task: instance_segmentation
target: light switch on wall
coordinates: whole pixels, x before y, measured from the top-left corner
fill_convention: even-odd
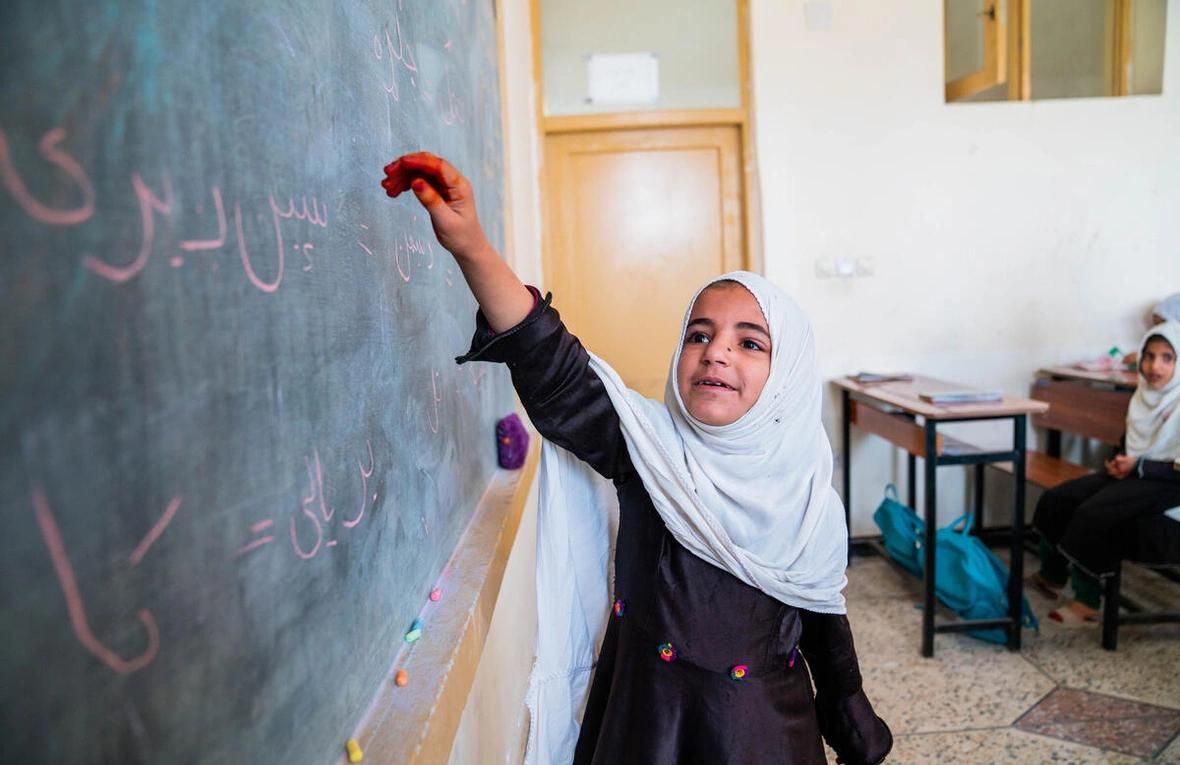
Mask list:
[[[821,279],[839,278],[844,279],[873,276],[875,272],[875,260],[871,257],[852,258],[847,255],[834,258],[817,258],[814,262],[814,273],[816,278]]]

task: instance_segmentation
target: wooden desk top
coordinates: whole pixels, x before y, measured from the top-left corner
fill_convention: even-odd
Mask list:
[[[834,379],[832,383],[863,399],[880,401],[912,414],[924,417],[931,420],[998,417],[1022,414],[1038,414],[1049,410],[1049,405],[1045,402],[1032,399],[1005,396],[999,401],[978,402],[946,405],[937,405],[921,400],[919,393],[963,390],[971,387],[932,378],[914,375],[912,380],[859,383],[847,376]]]
[[[1112,384],[1120,387],[1134,389],[1138,384],[1138,373],[1128,370],[1094,371],[1085,370],[1075,366],[1064,365],[1043,368],[1038,371],[1038,375],[1056,378],[1075,380],[1083,382]]]

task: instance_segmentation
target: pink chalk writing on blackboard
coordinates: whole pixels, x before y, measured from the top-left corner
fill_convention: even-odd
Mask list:
[[[95,193],[92,183],[80,164],[57,146],[67,137],[64,128],[57,127],[46,132],[39,143],[39,151],[46,161],[62,170],[77,186],[82,196],[82,203],[77,207],[65,209],[50,207],[37,200],[31,193],[12,163],[6,134],[0,128],[0,178],[9,192],[25,212],[33,219],[44,224],[63,226],[76,225],[86,221],[93,215],[95,207]]]
[[[335,512],[334,508],[330,510],[327,506],[323,491],[324,483],[322,466],[318,449],[314,449],[314,463],[305,457],[312,494],[304,499],[303,503],[305,507],[310,503],[315,501],[318,497],[321,514],[325,522],[330,522]]]
[[[305,560],[313,558],[318,552],[323,540],[323,530],[319,518],[304,504],[301,513],[293,514],[290,519],[290,536],[293,549],[299,557]],[[316,540],[310,550],[304,550],[299,542],[296,530],[296,519],[301,514],[306,516],[311,522],[315,530]]]
[[[280,213],[272,195],[269,201],[272,211],[276,242],[277,257],[276,274],[272,281],[265,281],[259,277],[253,266],[252,261],[247,249],[243,232],[240,205],[235,200],[234,208],[235,230],[238,239],[239,255],[247,277],[254,286],[261,291],[269,294],[277,291],[282,282],[285,260],[285,255],[280,220]]]
[[[160,199],[151,191],[138,173],[132,173],[131,182],[139,205],[142,231],[140,248],[134,260],[126,266],[115,266],[91,255],[86,255],[83,259],[83,265],[101,277],[117,283],[122,283],[138,275],[144,268],[151,254],[155,236],[155,222],[154,213],[171,216],[173,197],[169,176],[164,176],[164,200]]]
[[[432,399],[433,417],[428,410],[427,419],[431,432],[437,434],[439,431],[440,422],[439,417],[439,404],[441,400],[441,395],[438,389],[437,381],[439,374],[432,366],[431,373]]]
[[[152,663],[159,650],[159,639],[158,628],[152,613],[145,609],[138,610],[137,616],[147,635],[147,646],[139,655],[131,659],[124,659],[101,642],[94,634],[89,624],[72,565],[67,554],[52,510],[42,489],[38,487],[33,490],[32,499],[35,515],[65,598],[72,628],[79,642],[91,653],[117,674],[130,674]]]
[[[313,196],[311,208],[309,210],[307,197],[305,194],[302,198],[302,209],[296,208],[293,198],[289,196],[287,208],[284,212],[279,210],[273,196],[269,197],[274,214],[284,219],[306,220],[315,225],[327,228],[327,206],[320,212],[318,200]]]
[[[452,125],[463,122],[462,106],[451,85],[451,79],[449,73],[444,76],[444,83],[446,88],[446,92],[441,100],[440,107],[442,111],[442,122],[446,125]]]
[[[236,554],[240,556],[246,553],[259,548],[274,541],[274,535],[267,534],[254,540],[239,548]],[[268,519],[251,525],[251,532],[256,534],[269,529],[273,526],[273,520]]]
[[[384,47],[380,35],[375,35],[373,48],[375,56],[379,61],[388,56],[389,64],[389,83],[383,83],[384,90],[396,101],[400,101],[400,88],[398,84],[398,63],[408,71],[416,74],[418,70],[413,51],[413,43],[408,44],[400,24],[400,17],[395,13],[395,26],[397,41],[396,49],[387,26],[384,30]],[[416,85],[415,80],[411,76],[411,84]]]
[[[367,255],[373,257],[374,253],[371,248],[357,238],[356,242]],[[366,231],[370,228],[365,224],[359,224],[361,229]]]
[[[179,242],[180,249],[187,251],[197,251],[217,249],[225,244],[227,232],[227,224],[220,189],[216,186],[212,186],[211,193],[215,207],[218,226],[218,239],[186,240]]]
[[[343,527],[352,528],[359,524],[364,515],[366,507],[369,501],[368,488],[368,480],[373,474],[375,467],[374,457],[371,442],[370,440],[366,440],[369,458],[369,466],[367,470],[358,459],[357,464],[362,477],[362,483],[361,502],[359,511],[355,518],[348,520],[342,520]]]
[[[403,270],[401,255],[405,248],[402,242],[395,239],[394,244],[394,252],[395,266],[401,278],[408,283],[411,279],[411,275],[412,261],[408,252],[406,254],[406,265]]]
[[[162,516],[133,551],[129,557],[129,563],[133,567],[139,564],[153,544],[158,540],[172,520],[181,505],[181,499],[178,495],[170,501]]]

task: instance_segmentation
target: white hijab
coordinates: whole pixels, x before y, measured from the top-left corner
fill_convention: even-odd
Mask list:
[[[1180,292],[1170,296],[1159,302],[1153,309],[1153,314],[1172,322],[1180,322]]]
[[[632,392],[606,363],[591,354],[591,367],[603,382],[618,415],[632,462],[662,519],[673,536],[691,552],[784,603],[822,613],[845,613],[847,532],[841,500],[832,487],[832,451],[820,419],[821,387],[810,326],[798,306],[772,283],[750,272],[733,272],[713,279],[739,282],[757,298],[772,336],[771,371],[757,403],[733,424],[709,427],[687,413],[675,381],[680,350],[673,356],[664,405]],[[537,654],[528,694],[531,721],[526,764],[571,762],[590,673],[610,605],[607,587],[611,486],[568,453],[545,441],[542,453],[537,551],[538,629]],[[686,327],[699,290],[686,310],[681,335]]]
[[[1172,379],[1159,390],[1150,389],[1141,373],[1138,386],[1128,408],[1127,421],[1126,450],[1128,455],[1156,460],[1180,460],[1180,379],[1180,373],[1174,373]],[[1154,335],[1161,335],[1171,344],[1174,351],[1180,351],[1180,322],[1172,320],[1155,326],[1148,330],[1140,344],[1140,360],[1149,338]]]

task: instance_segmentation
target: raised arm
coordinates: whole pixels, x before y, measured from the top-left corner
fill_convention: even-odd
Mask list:
[[[491,328],[498,333],[516,326],[528,315],[534,304],[533,297],[504,260],[500,258],[489,243],[479,222],[472,188],[468,180],[445,160],[430,153],[422,152],[402,156],[384,168],[386,177],[382,182],[388,196],[395,197],[410,189],[429,214],[438,242],[452,254]]]
[[[573,453],[607,478],[624,481],[633,471],[615,411],[600,379],[589,366],[589,356],[577,339],[563,325],[556,311],[526,287],[488,243],[477,217],[474,196],[469,182],[448,162],[427,152],[403,156],[386,166],[382,185],[391,198],[411,189],[430,216],[438,242],[453,255],[481,309],[471,350],[459,362],[476,360],[507,363],[515,387],[534,425],[545,438]]]

